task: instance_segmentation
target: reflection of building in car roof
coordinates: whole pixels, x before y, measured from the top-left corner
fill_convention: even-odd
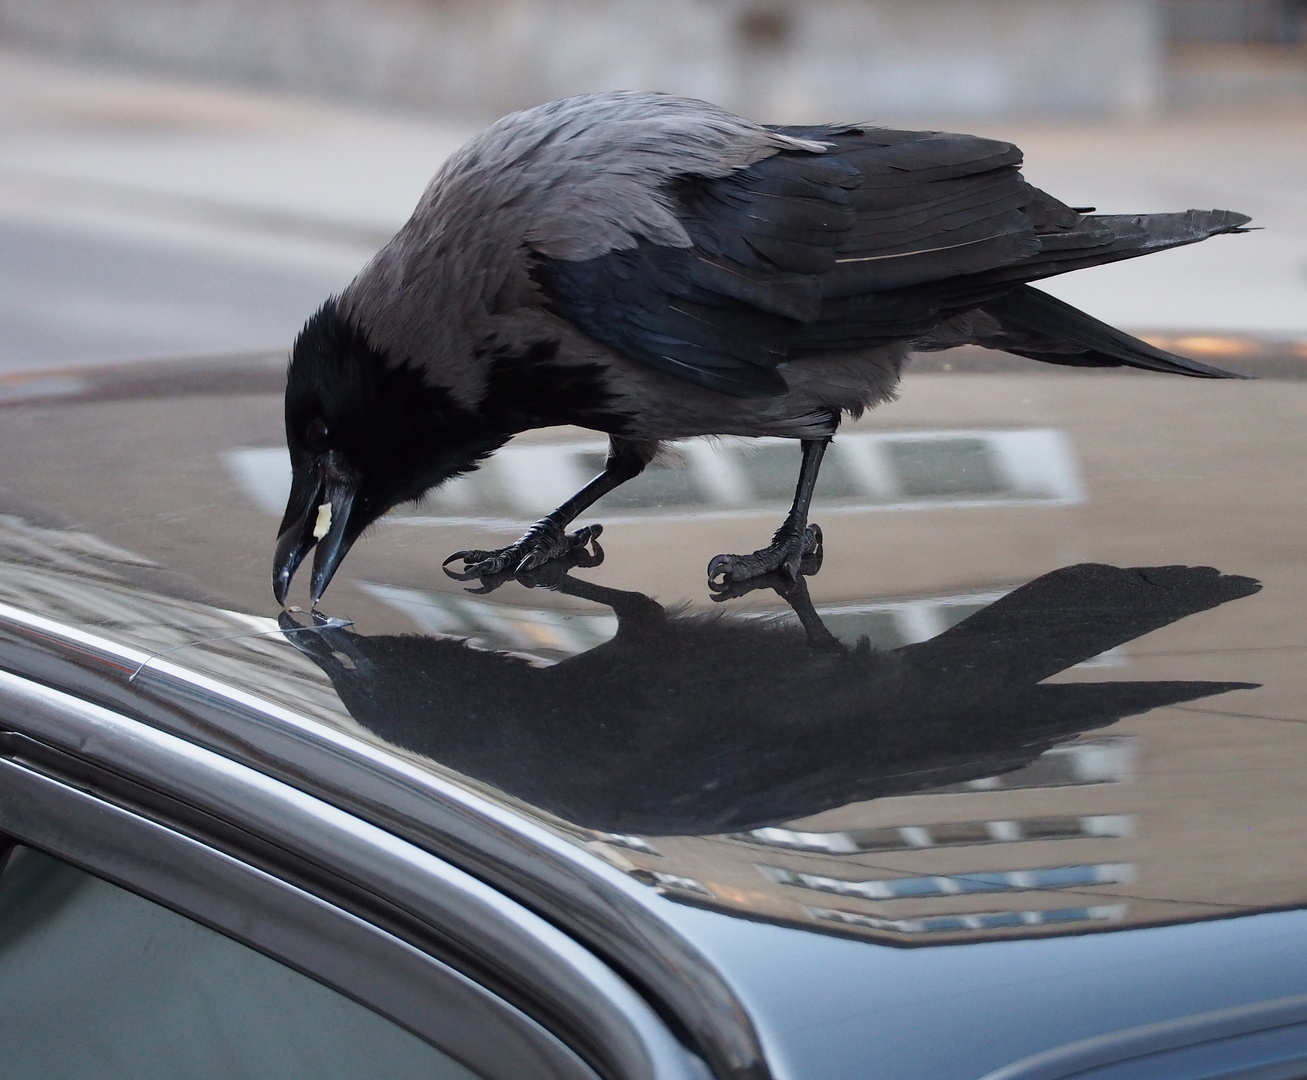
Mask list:
[[[744,905],[779,918],[901,941],[969,940],[1004,933],[1086,929],[1167,917],[1161,906],[1119,898],[1120,890],[1136,881],[1135,845],[1136,813],[1059,814],[1047,812],[1076,799],[1076,789],[1092,787],[1095,805],[1139,806],[1133,785],[1139,761],[1136,737],[1089,737],[1049,749],[1024,768],[912,795],[849,806],[837,812],[845,827],[827,830],[769,827],[713,838],[668,837],[652,840],[609,834],[602,838],[669,894],[718,906]],[[982,820],[948,820],[949,807],[967,792],[1004,793],[1007,799],[990,797],[986,806],[997,816]],[[884,803],[898,804],[890,816],[906,823],[892,826],[858,825],[859,820],[884,820]],[[704,872],[705,842],[712,843],[711,872]],[[885,855],[901,857],[890,867]],[[915,813],[924,824],[908,824]]]

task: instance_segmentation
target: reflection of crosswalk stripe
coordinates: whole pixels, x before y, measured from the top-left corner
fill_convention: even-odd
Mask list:
[[[837,855],[972,846],[1015,842],[1091,838],[1123,838],[1133,835],[1134,824],[1132,815],[1087,815],[1021,818],[1005,820],[951,822],[917,826],[900,826],[820,832],[769,827],[732,835],[731,839],[748,844],[785,850]]]
[[[618,618],[612,614],[578,614],[556,609],[521,608],[484,602],[471,597],[425,591],[358,580],[357,587],[408,617],[422,634],[447,635],[466,639],[474,646],[527,655],[535,659],[550,662],[588,651],[611,639],[617,631]]]
[[[291,470],[289,452],[284,448],[247,448],[228,451],[225,456],[227,465],[241,488],[264,513],[279,517],[284,511],[291,487]]]
[[[763,864],[757,866],[758,871],[769,880],[779,885],[870,900],[887,900],[955,896],[1077,888],[1108,884],[1128,884],[1135,878],[1133,865],[1120,863],[1103,863],[964,873],[930,876],[907,876],[887,878],[855,879],[816,874]]]
[[[816,495],[824,510],[898,509],[1020,503],[1068,505],[1084,499],[1074,458],[1064,433],[1051,429],[979,431],[854,432],[837,436],[825,460]],[[800,449],[790,440],[725,438],[717,440],[687,440],[674,448],[679,465],[657,462],[597,505],[607,515],[641,514],[667,517],[693,509],[696,516],[772,511],[789,503],[797,474]],[[445,524],[456,518],[531,520],[568,498],[601,468],[607,443],[589,440],[575,443],[514,442],[505,447],[475,473],[461,477],[428,496],[416,510],[400,510],[398,515]],[[281,515],[289,489],[289,457],[284,449],[250,448],[228,451],[226,463],[243,490],[267,513]]]
[[[1109,904],[1042,910],[989,912],[893,919],[827,908],[805,906],[803,910],[812,919],[823,922],[904,934],[923,934],[1025,927],[1080,922],[1119,922],[1125,917],[1127,904]]]

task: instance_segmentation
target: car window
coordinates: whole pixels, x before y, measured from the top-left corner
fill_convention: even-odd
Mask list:
[[[473,1072],[403,1029],[316,981],[170,910],[33,849],[19,846],[0,870],[0,1069],[6,1080],[77,1078],[149,1080],[298,1080],[408,1080],[476,1080]]]

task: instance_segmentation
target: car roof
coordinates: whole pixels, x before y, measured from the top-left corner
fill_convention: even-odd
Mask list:
[[[1102,1032],[1307,992],[1306,863],[1297,827],[1307,809],[1301,612],[1307,581],[1301,556],[1304,360],[1300,344],[1207,339],[1260,380],[1214,384],[1121,372],[1050,372],[959,351],[908,372],[901,400],[840,433],[812,513],[825,529],[825,564],[786,599],[768,590],[714,605],[702,577],[709,555],[759,545],[784,511],[798,450],[781,442],[693,444],[581,520],[604,521],[604,563],[476,594],[437,570],[449,550],[518,531],[593,466],[603,439],[571,428],[518,439],[480,471],[384,524],[347,559],[318,616],[276,610],[269,584],[270,551],[287,473],[280,418],[284,357],[255,355],[0,378],[0,661],[8,669],[112,708],[275,776],[432,851],[564,928],[641,987],[716,1064],[767,1058],[777,1075],[975,1075]],[[922,1042],[929,1026],[976,1035]]]

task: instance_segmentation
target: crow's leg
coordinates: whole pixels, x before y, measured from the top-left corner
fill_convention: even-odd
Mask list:
[[[461,572],[446,571],[461,580],[497,574],[506,570],[517,573],[531,570],[554,558],[587,544],[601,534],[602,526],[588,526],[569,534],[564,530],[578,515],[604,495],[641,473],[657,451],[658,443],[629,440],[611,436],[608,454],[603,471],[554,511],[536,523],[515,543],[505,548],[491,550],[471,549],[455,552],[442,565],[461,559],[465,563]]]
[[[829,438],[802,441],[802,463],[794,500],[789,513],[768,547],[743,556],[727,554],[716,555],[708,564],[709,587],[719,591],[749,580],[779,571],[790,581],[797,580],[803,558],[816,553],[821,547],[822,535],[819,526],[807,524],[809,507],[823,456],[830,442]]]

